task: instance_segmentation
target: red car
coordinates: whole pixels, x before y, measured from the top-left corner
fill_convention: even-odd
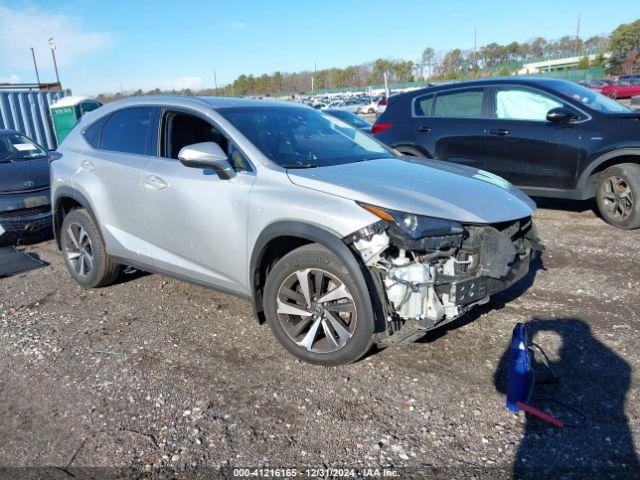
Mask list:
[[[629,98],[636,95],[640,95],[640,79],[633,78],[631,79],[624,79],[610,85],[604,86],[601,91],[602,94],[614,99],[623,98]]]

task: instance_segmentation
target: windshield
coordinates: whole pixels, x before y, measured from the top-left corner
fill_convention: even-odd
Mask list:
[[[285,107],[247,107],[239,108],[220,109],[217,111],[230,122],[266,156],[284,168],[311,168],[342,164],[381,158],[395,158],[391,150],[369,136],[339,120],[307,108]]]
[[[579,85],[568,82],[560,82],[554,87],[560,94],[570,98],[594,110],[605,113],[616,113],[631,112],[631,110],[616,101],[605,96],[599,93]]]
[[[47,153],[45,150],[23,135],[16,133],[12,133],[8,134],[0,135],[0,162],[23,161],[38,158],[46,157]]]

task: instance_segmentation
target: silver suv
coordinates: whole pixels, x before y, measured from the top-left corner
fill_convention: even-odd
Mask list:
[[[124,265],[172,276],[251,299],[258,321],[266,321],[284,348],[305,361],[329,365],[357,361],[374,343],[381,346],[407,343],[454,319],[526,275],[533,252],[538,246],[531,200],[501,178],[480,170],[429,160],[404,157],[351,126],[315,110],[295,104],[234,99],[151,96],[117,101],[86,115],[58,149],[62,156],[51,164],[55,234],[72,278],[87,289],[112,283]]]

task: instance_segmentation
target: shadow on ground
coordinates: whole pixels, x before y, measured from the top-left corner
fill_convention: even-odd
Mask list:
[[[541,420],[527,415],[525,428],[513,465],[513,479],[561,478],[566,479],[640,479],[640,464],[634,446],[632,433],[624,411],[626,396],[631,380],[631,368],[627,362],[593,336],[589,324],[582,320],[573,318],[552,319],[534,319],[526,324],[532,342],[545,347],[544,341],[560,345],[549,364],[560,380],[555,381],[548,368],[544,366],[539,356],[533,363],[536,374],[536,384],[530,404],[548,412],[565,422],[564,428],[556,428]],[[508,371],[508,344],[494,375],[494,383],[499,392],[506,394]]]

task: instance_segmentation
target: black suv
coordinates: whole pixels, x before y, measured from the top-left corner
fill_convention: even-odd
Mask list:
[[[388,107],[373,126],[373,134],[380,140],[407,155],[420,156],[468,165],[500,175],[532,196],[584,200],[596,197],[599,210],[606,221],[619,228],[631,229],[640,227],[640,112],[634,112],[615,101],[572,82],[539,78],[510,78],[474,81],[435,86],[390,97]]]

